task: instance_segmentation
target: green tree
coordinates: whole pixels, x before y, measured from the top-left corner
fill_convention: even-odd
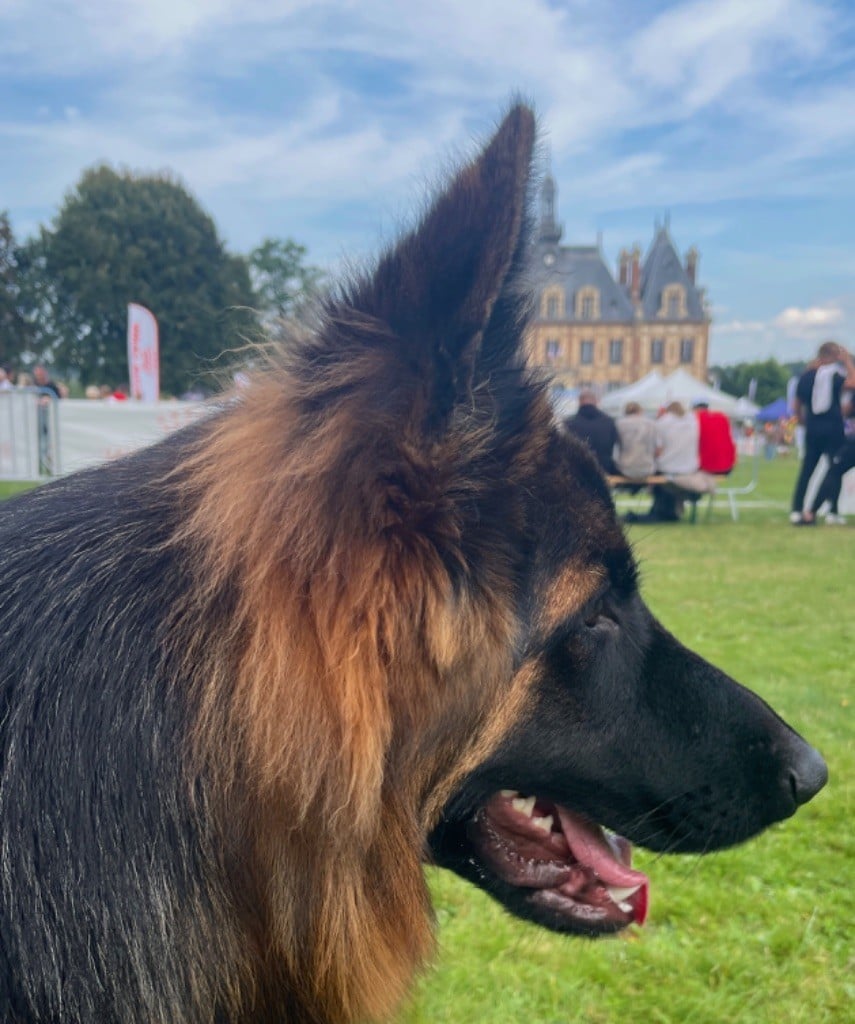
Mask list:
[[[761,407],[785,395],[788,381],[791,375],[788,368],[771,358],[766,361],[736,364],[722,367],[715,367],[711,370],[718,378],[723,391],[739,396],[748,395],[752,379],[756,381],[755,402]]]
[[[21,274],[21,252],[17,242],[7,213],[0,210],[0,363],[14,362],[29,348],[33,334],[31,325],[24,315],[24,300],[22,295]]]
[[[285,239],[266,238],[249,254],[250,271],[260,310],[269,328],[275,329],[276,322],[290,319],[298,315],[303,304],[319,290],[323,275],[319,269],[306,263],[307,248],[289,238]]]
[[[151,309],[159,322],[161,388],[176,395],[201,380],[211,380],[221,353],[240,347],[255,324],[254,299],[246,259],[227,253],[212,220],[184,187],[166,175],[140,176],[101,166],[86,171],[75,188],[67,195],[51,228],[42,230],[28,247],[28,292],[38,323],[42,357],[50,358],[57,370],[79,376],[82,382],[126,383],[128,376],[126,345],[127,304],[135,301]]]

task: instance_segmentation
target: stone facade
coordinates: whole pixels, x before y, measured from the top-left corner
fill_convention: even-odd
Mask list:
[[[591,387],[602,393],[627,385],[656,369],[665,375],[680,367],[701,381],[707,378],[710,319],[703,289],[697,286],[698,251],[691,247],[682,263],[666,225],[659,228],[643,261],[639,247],[621,251],[616,278],[609,269],[599,246],[561,246],[562,229],[555,219],[556,184],[548,176],[542,192],[540,227],[533,258],[532,275],[538,306],[526,341],[532,364],[547,369],[558,384],[568,388]]]

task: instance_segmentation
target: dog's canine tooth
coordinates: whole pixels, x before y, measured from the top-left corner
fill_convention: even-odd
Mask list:
[[[510,798],[517,797],[519,794],[517,790],[508,789],[500,790],[500,795],[505,798]]]
[[[536,802],[536,797],[533,796],[526,798],[519,797],[513,800],[512,803],[513,808],[522,814],[531,817],[533,812],[534,806]]]
[[[638,885],[629,887],[605,886],[612,900],[619,905],[626,900],[640,889],[642,885]]]
[[[540,816],[532,816],[532,823],[537,827],[547,833],[551,832],[554,821],[553,815]]]
[[[618,902],[618,907],[622,912],[627,913],[631,912],[633,908],[630,903],[626,902]]]

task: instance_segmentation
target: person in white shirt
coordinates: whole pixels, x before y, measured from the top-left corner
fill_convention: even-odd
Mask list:
[[[696,417],[686,411],[680,402],[676,401],[669,404],[664,412],[656,422],[656,465],[659,472],[671,476],[685,475],[697,472],[700,468],[699,457],[699,425]]]
[[[696,417],[687,411],[680,402],[674,401],[668,405],[655,424],[656,448],[656,471],[673,478],[686,477],[699,472],[699,425]],[[630,522],[679,522],[683,502],[671,487],[656,485],[653,489],[653,502],[647,514],[639,515],[631,512],[624,518]]]

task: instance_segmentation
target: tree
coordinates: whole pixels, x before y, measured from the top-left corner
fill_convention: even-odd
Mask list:
[[[21,254],[7,213],[0,210],[0,363],[4,364],[17,360],[20,355],[29,348],[33,333],[31,325],[25,317],[21,285]]]
[[[138,302],[152,310],[160,327],[161,386],[165,392],[177,394],[214,372],[219,355],[240,346],[255,325],[254,298],[245,259],[227,253],[213,222],[186,189],[166,175],[139,176],[102,166],[86,171],[78,184],[66,197],[51,229],[43,229],[28,247],[29,292],[39,323],[42,352],[61,371],[79,375],[82,382],[127,382],[126,327],[128,302]]]
[[[761,406],[767,405],[776,399],[785,395],[788,381],[791,375],[787,367],[781,365],[774,358],[762,362],[742,363],[730,366],[716,367],[711,371],[718,377],[722,391],[739,396],[748,395],[752,380],[756,380],[755,402]]]
[[[319,269],[305,263],[307,248],[291,239],[266,238],[249,255],[250,274],[261,312],[269,326],[275,326],[275,321],[289,320],[298,314],[302,305],[318,290],[323,276]]]

